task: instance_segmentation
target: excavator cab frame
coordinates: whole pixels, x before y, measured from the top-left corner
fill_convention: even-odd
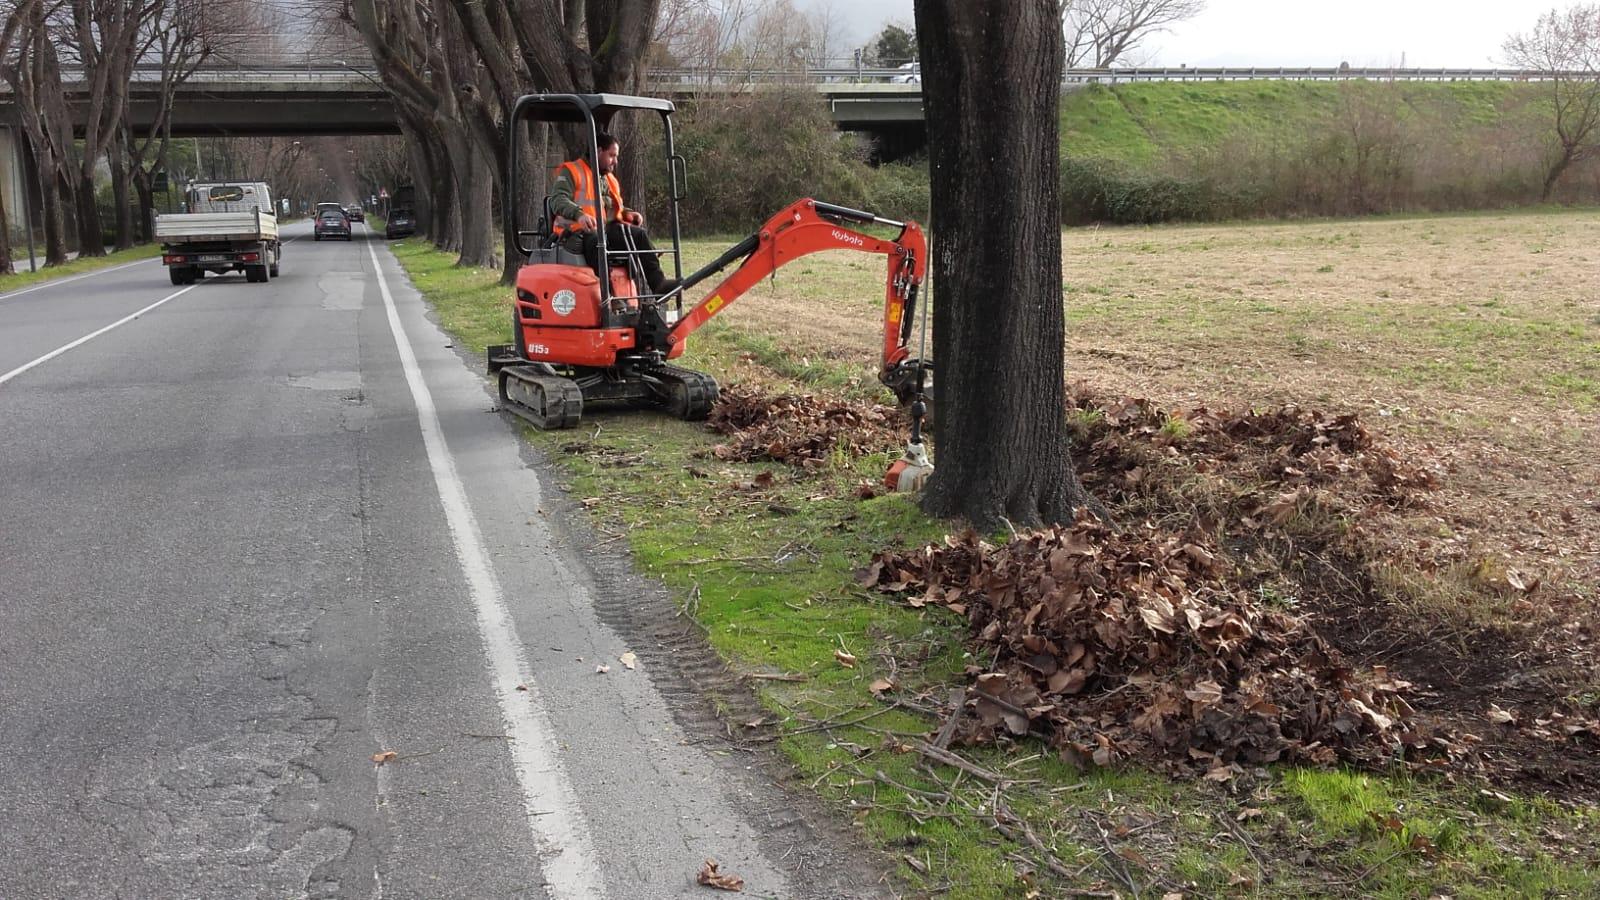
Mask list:
[[[662,121],[667,175],[671,188],[668,200],[672,250],[657,249],[673,258],[674,278],[682,280],[681,235],[679,209],[686,177],[686,160],[675,151],[672,118],[676,106],[669,100],[607,93],[593,94],[552,93],[524,95],[517,100],[507,121],[508,170],[512,173],[518,172],[524,125],[529,122],[576,125],[585,137],[591,171],[600,172],[598,136],[619,112],[634,110],[657,113]],[[520,180],[514,175],[506,179],[505,252],[531,262],[538,247],[526,246],[521,239],[526,236],[549,238],[554,224],[548,209],[548,197],[544,198],[545,213],[541,230],[525,231],[517,227],[521,190]],[[603,267],[599,277],[602,302],[608,309],[613,298],[610,280],[606,275],[617,257],[630,257],[638,251],[612,251],[607,243],[606,228],[598,227],[596,236]],[[625,259],[631,272],[635,260]]]

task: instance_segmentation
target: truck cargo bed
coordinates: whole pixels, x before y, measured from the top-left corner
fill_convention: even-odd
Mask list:
[[[252,211],[156,215],[155,220],[155,237],[158,242],[169,244],[205,241],[229,241],[278,240],[278,226],[275,216]]]

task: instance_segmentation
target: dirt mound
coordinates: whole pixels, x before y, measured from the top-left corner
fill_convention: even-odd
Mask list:
[[[890,592],[905,592],[910,606],[940,605],[965,617],[990,666],[977,672],[966,739],[979,742],[1041,730],[1068,757],[1103,764],[1138,756],[1171,767],[1228,771],[1230,764],[1286,760],[1317,763],[1388,758],[1400,753],[1454,751],[1456,745],[1416,727],[1404,695],[1410,686],[1380,670],[1357,674],[1299,617],[1270,608],[1230,583],[1230,566],[1199,542],[1146,527],[1119,532],[1085,517],[1072,525],[1018,536],[1005,546],[992,547],[971,534],[910,553],[882,552],[862,575],[862,583]]]
[[[732,439],[713,448],[710,454],[724,461],[775,461],[806,469],[822,469],[833,456],[855,457],[888,450],[903,444],[908,426],[903,414],[895,408],[881,404],[808,394],[767,395],[735,386],[724,390],[708,419],[708,426]]]

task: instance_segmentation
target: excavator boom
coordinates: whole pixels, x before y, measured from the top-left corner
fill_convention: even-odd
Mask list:
[[[847,250],[885,255],[887,262],[880,379],[908,401],[917,365],[929,365],[911,359],[908,345],[919,290],[927,268],[927,240],[918,224],[884,219],[874,214],[802,198],[771,217],[761,228],[684,281],[685,290],[705,281],[741,257],[744,261],[688,310],[664,335],[664,343],[675,351],[688,336],[782,266],[811,253],[829,250]],[[850,224],[882,224],[901,229],[893,240],[872,236],[851,228]]]

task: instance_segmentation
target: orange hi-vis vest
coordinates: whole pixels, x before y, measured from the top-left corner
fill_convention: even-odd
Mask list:
[[[574,187],[573,198],[583,211],[597,222],[602,221],[594,174],[587,160],[579,159],[566,162],[556,168],[556,173],[566,172]],[[604,177],[606,190],[609,198],[613,221],[619,220],[624,212],[620,183],[613,173],[606,173]],[[561,235],[581,230],[576,221],[555,225],[555,233]]]

